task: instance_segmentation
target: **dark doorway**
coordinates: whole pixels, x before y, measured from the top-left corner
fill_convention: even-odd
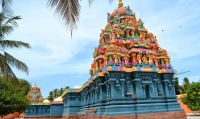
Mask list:
[[[149,85],[146,85],[145,88],[146,98],[149,99],[150,99],[150,96]]]

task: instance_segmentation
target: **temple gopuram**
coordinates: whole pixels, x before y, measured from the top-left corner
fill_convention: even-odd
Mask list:
[[[35,82],[34,87],[33,85],[31,89],[28,93],[28,96],[27,96],[29,100],[30,100],[32,105],[39,105],[43,103],[43,97],[41,93],[40,89],[36,84]]]
[[[99,45],[94,49],[93,58],[89,72],[91,77],[87,82],[83,84],[81,88],[77,89],[68,89],[61,96],[63,100],[62,113],[60,116],[64,119],[138,119],[187,119],[186,115],[177,100],[174,84],[176,80],[173,80],[176,70],[172,67],[170,58],[166,50],[159,45],[156,36],[145,28],[143,21],[140,19],[136,19],[136,16],[129,6],[123,6],[122,0],[119,0],[119,7],[111,13],[107,13],[107,23],[104,29],[102,29],[99,38]]]

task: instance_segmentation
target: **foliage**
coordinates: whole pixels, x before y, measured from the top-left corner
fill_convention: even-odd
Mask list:
[[[56,98],[62,95],[62,94],[65,90],[69,89],[69,86],[67,86],[64,88],[57,89],[57,88],[49,92],[49,96],[46,98],[50,101],[52,101]]]
[[[174,78],[175,82],[175,86],[174,84],[175,88],[175,89],[176,95],[177,95],[181,94],[182,88],[179,84],[178,77],[176,77]]]
[[[190,82],[188,78],[186,77],[182,80],[184,81],[182,87],[182,94],[185,94],[187,90],[188,90],[190,86]]]
[[[188,78],[186,76],[183,80],[183,84],[181,85],[179,85],[179,81],[178,77],[176,77],[174,78],[175,82],[175,89],[176,95],[183,94],[187,93],[186,92],[186,90],[188,90],[190,86],[190,82]]]
[[[181,98],[182,102],[187,105],[188,108],[194,111],[199,110],[200,110],[200,82],[192,82],[189,87],[186,91],[186,95]]]
[[[25,111],[29,106],[30,105],[30,101],[28,99],[25,94],[22,94],[27,91],[22,91],[25,89],[15,89],[16,86],[9,84],[11,83],[6,83],[1,77],[0,82],[0,108],[1,106],[0,111],[0,116],[4,116],[11,113],[17,112],[21,113]],[[24,83],[20,84],[23,85],[23,84]]]
[[[26,64],[19,60],[14,57],[7,52],[5,51],[8,49],[20,48],[24,47],[26,48],[30,48],[30,45],[21,41],[5,40],[6,36],[10,35],[14,30],[14,28],[18,26],[17,22],[15,21],[21,19],[21,17],[19,16],[15,16],[8,12],[3,10],[0,14],[0,76],[6,77],[8,80],[8,77],[16,82],[18,81],[17,78],[14,73],[11,67],[13,67],[19,70],[28,74],[28,67]]]

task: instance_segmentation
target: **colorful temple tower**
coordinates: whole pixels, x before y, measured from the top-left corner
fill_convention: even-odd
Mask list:
[[[31,89],[28,93],[28,96],[27,96],[29,100],[30,100],[32,105],[36,105],[44,103],[43,102],[43,97],[41,93],[40,89],[36,84],[35,82],[34,87],[33,85]]]
[[[170,62],[170,58],[167,53],[167,51],[159,46],[156,36],[151,33],[144,27],[144,22],[140,19],[136,19],[135,13],[131,10],[129,6],[123,7],[122,0],[119,0],[119,7],[111,13],[107,13],[107,24],[104,29],[101,30],[99,44],[95,49],[93,55],[94,60],[91,65],[89,72],[91,76],[89,80],[79,88],[69,89],[64,92],[61,97],[56,98],[51,104],[48,100],[43,100],[40,90],[35,84],[32,88],[27,97],[33,102],[25,112],[25,117],[32,118],[49,118],[60,119],[62,115],[62,119],[118,119],[187,119],[186,115],[178,102],[176,97],[173,77],[176,71],[172,66]]]
[[[93,61],[89,72],[91,76],[88,82],[87,82],[79,89],[70,89],[65,91],[62,96],[64,101],[63,110],[63,118],[68,118],[83,117],[87,116],[93,119],[96,118],[107,119],[111,117],[113,118],[128,119],[135,119],[141,117],[163,118],[186,119],[186,116],[183,110],[181,109],[176,97],[173,76],[176,71],[172,66],[170,62],[170,58],[167,53],[167,51],[159,46],[156,36],[145,28],[142,19],[136,19],[135,13],[131,10],[129,6],[123,7],[122,0],[119,0],[119,7],[110,14],[108,12],[107,20],[107,24],[104,29],[101,30],[99,44],[95,49],[93,55],[94,60]],[[88,114],[92,112],[92,115]]]

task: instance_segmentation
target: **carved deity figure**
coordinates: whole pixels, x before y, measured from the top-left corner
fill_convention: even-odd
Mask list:
[[[117,60],[118,57],[115,53],[113,56],[115,63],[119,62]]]
[[[134,37],[137,38],[141,37],[140,36],[137,29],[136,29],[134,33]]]
[[[129,37],[130,35],[130,30],[126,30],[126,37]]]
[[[139,63],[140,65],[141,63],[141,58],[140,54],[137,54],[137,59]]]
[[[106,55],[104,58],[104,65],[108,65],[107,64],[108,57]]]
[[[149,64],[152,65],[152,61],[153,55],[151,53],[149,56]]]
[[[166,65],[168,66],[169,64],[168,65],[169,59],[167,58],[164,59]]]
[[[142,59],[143,63],[147,64],[147,60],[145,55],[143,55]]]
[[[111,40],[114,40],[116,37],[115,33],[113,31],[110,35]]]
[[[104,60],[100,59],[98,60],[99,64],[99,68],[102,69],[103,67],[103,63],[102,65],[103,61]]]
[[[157,68],[158,66],[158,60],[155,58],[153,59],[156,66]]]
[[[124,59],[126,65],[127,65],[129,60],[128,56],[125,56]]]
[[[123,53],[127,52],[127,50],[125,46],[122,46],[121,51]]]
[[[132,63],[136,63],[136,54],[131,54],[132,59]]]
[[[144,26],[143,27],[144,24],[142,20],[140,19],[139,18],[138,23],[139,28],[143,28]]]
[[[123,18],[121,21],[121,27],[124,28],[125,22],[125,20]]]

